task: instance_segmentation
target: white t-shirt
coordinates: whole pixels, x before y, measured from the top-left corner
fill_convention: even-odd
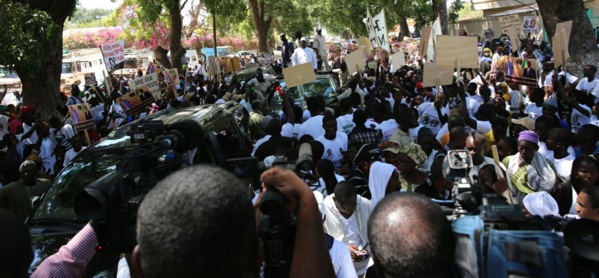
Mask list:
[[[525,109],[525,114],[528,114],[528,116],[536,120],[538,117],[542,115],[542,106],[540,107],[535,104],[537,103],[531,103],[527,105]]]
[[[85,149],[86,149],[86,147],[82,147],[82,148],[79,152],[75,152],[73,148],[72,148],[67,151],[66,151],[63,164],[63,167],[66,167],[79,153]]]
[[[492,126],[490,122],[491,121],[478,121],[477,119],[477,126],[476,130],[481,133],[484,134],[485,134],[491,131],[492,130]]]
[[[567,181],[571,179],[570,178],[573,162],[575,158],[573,155],[569,154],[565,157],[561,159],[558,159],[554,158],[554,165],[559,176],[562,177],[563,181]]]
[[[398,125],[395,119],[389,119],[379,124],[378,129],[382,130],[383,137],[382,141],[388,141],[398,127]]]
[[[538,148],[537,152],[543,156],[548,160],[554,162],[554,152],[547,149],[546,144],[545,142],[539,141]],[[568,154],[575,157],[575,152],[572,146],[569,146],[567,150]]]
[[[587,116],[583,114],[579,111],[573,107],[571,117],[571,132],[576,134],[582,125],[588,124],[591,122],[590,117]],[[582,108],[590,112],[591,116],[592,115],[592,111],[588,106],[581,104],[579,104]]]
[[[312,191],[317,191],[321,193],[322,193],[323,197],[329,196],[328,195],[328,191],[326,190],[326,186],[325,182],[323,178],[319,178],[319,180],[315,187],[313,187]],[[345,179],[343,176],[336,174],[335,175],[336,179],[338,183],[342,181],[345,181]]]
[[[377,129],[378,130],[382,128],[378,127],[381,125],[375,121],[374,120],[374,119],[369,118],[371,119],[367,119],[364,125],[367,128]]]
[[[480,106],[479,102],[474,98],[469,96],[466,97],[467,104],[467,108],[469,115],[471,118],[475,118],[475,114],[478,110]]]
[[[256,142],[252,151],[252,156],[255,156],[255,154],[259,146],[270,139],[271,137],[271,135],[266,135],[266,136],[260,139]]]
[[[334,163],[336,169],[339,169],[341,167],[343,156],[343,152],[347,151],[348,139],[347,134],[341,132],[337,132],[335,139],[331,140],[325,138],[324,134],[316,139],[316,140],[321,142],[324,146],[324,152],[322,158],[330,160]]]
[[[299,130],[298,138],[300,138],[304,135],[310,135],[315,139],[320,137],[320,136],[324,135],[325,132],[323,126],[323,122],[322,120],[324,116],[322,115],[315,115],[317,116],[312,117],[301,124],[300,131]]]
[[[586,92],[587,94],[591,94],[595,96],[595,103],[599,102],[599,79],[595,78],[590,82],[589,83],[588,78],[584,77],[586,78],[581,79],[578,84],[576,88],[577,90]]]
[[[349,134],[353,129],[355,127],[355,123],[353,121],[353,114],[348,114],[340,116],[337,119],[337,123],[338,131],[344,132],[345,134],[349,135]]]
[[[301,125],[302,124],[295,124],[287,123],[282,126],[281,135],[281,136],[286,137],[295,138],[299,139],[298,136],[300,131]]]
[[[36,144],[38,140],[38,138],[37,131],[33,131],[29,137],[27,138],[29,141],[30,142],[24,141],[24,144]],[[26,134],[30,129],[31,131],[32,126],[29,126],[25,123],[22,124],[23,130],[23,134]]]
[[[334,240],[332,247],[329,250],[329,252],[336,276],[336,277],[341,278],[356,278],[357,276],[351,257],[348,247],[340,241]]]
[[[419,118],[419,123],[425,126],[431,130],[434,134],[438,133],[441,127],[441,120],[439,119],[437,110],[435,107],[433,102],[422,103],[418,108]],[[441,109],[442,116],[447,114],[445,109]]]
[[[67,124],[66,124],[57,132],[56,136],[62,138],[61,145],[65,147],[66,150],[71,149],[70,139],[75,135],[75,133],[71,125]]]

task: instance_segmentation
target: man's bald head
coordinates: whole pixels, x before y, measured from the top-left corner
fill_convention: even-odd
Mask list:
[[[451,257],[453,253],[454,240],[450,225],[440,207],[429,199],[416,193],[394,193],[387,196],[376,206],[368,222],[368,237],[370,241],[374,260],[380,271],[384,272],[386,277],[433,277],[446,276],[449,272]]]
[[[460,149],[461,149],[465,148],[465,144],[468,134],[463,126],[456,126],[452,128],[451,128],[449,134],[450,132],[450,138],[449,143],[448,143],[451,150]]]

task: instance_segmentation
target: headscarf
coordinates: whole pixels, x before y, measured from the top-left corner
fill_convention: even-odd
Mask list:
[[[559,216],[559,208],[557,203],[553,197],[548,193],[543,191],[532,193],[527,195],[523,200],[524,207],[533,215],[543,216],[550,215]]]
[[[527,141],[532,143],[536,145],[538,145],[539,141],[539,135],[533,131],[527,130],[525,131],[523,131],[519,134],[518,141]]]
[[[427,156],[421,148],[419,144],[411,143],[407,145],[402,147],[400,151],[404,154],[411,158],[415,163],[418,167],[419,166],[427,159]]]
[[[396,169],[393,165],[377,161],[372,164],[370,168],[369,177],[369,181],[368,185],[371,193],[371,204],[374,208],[378,202],[384,198],[387,185],[393,173]]]

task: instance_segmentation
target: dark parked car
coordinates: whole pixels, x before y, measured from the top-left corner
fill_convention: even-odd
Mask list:
[[[280,80],[283,92],[289,96],[295,104],[301,107],[305,110],[306,108],[306,104],[305,99],[319,95],[324,96],[327,106],[329,106],[336,102],[337,97],[340,93],[340,89],[338,86],[336,81],[331,74],[318,74],[316,77],[316,81],[292,88],[287,88],[285,80]],[[281,115],[283,106],[282,99],[278,94],[274,94],[271,100],[270,105],[271,113]]]
[[[128,125],[122,126],[107,137],[89,148],[84,150],[66,167],[57,176],[53,185],[41,199],[40,204],[27,221],[30,230],[35,257],[29,271],[34,271],[45,258],[57,252],[60,247],[68,242],[88,221],[79,217],[75,212],[75,197],[88,185],[116,169],[117,165],[128,151],[136,148],[137,144],[132,143],[128,134],[133,124],[138,124],[150,121],[161,121],[165,127],[189,119],[194,120],[202,126],[204,136],[196,142],[192,143],[196,146],[180,155],[187,164],[213,164],[225,167],[228,166],[228,158],[238,151],[247,148],[242,131],[238,127],[235,115],[240,105],[229,102],[224,104],[213,106],[200,106],[176,110],[172,109],[164,110]],[[98,250],[88,265],[84,277],[115,277],[119,255],[105,251]],[[160,161],[156,165],[162,165]]]

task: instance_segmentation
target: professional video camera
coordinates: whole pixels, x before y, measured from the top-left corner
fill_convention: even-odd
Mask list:
[[[148,121],[132,124],[129,133],[132,143],[136,144],[134,148],[129,151],[124,155],[114,171],[105,175],[88,186],[75,197],[75,211],[78,216],[95,221],[95,231],[100,245],[109,252],[122,253],[131,252],[136,244],[136,232],[135,227],[138,208],[145,195],[156,185],[158,181],[187,164],[189,160],[182,154],[188,151],[194,149],[204,136],[202,128],[195,120],[186,120],[170,125],[166,130],[161,121]]]
[[[527,218],[519,205],[512,205],[508,204],[506,198],[500,194],[489,184],[479,177],[475,176],[473,181],[470,177],[469,173],[473,165],[472,158],[468,150],[451,150],[448,153],[443,164],[444,175],[447,180],[453,181],[454,185],[452,192],[453,200],[447,202],[434,200],[441,205],[446,207],[453,208],[452,215],[450,218],[454,219],[463,215],[470,214],[479,214],[489,229],[512,230],[545,230],[549,229],[549,224],[541,219],[537,218]]]

